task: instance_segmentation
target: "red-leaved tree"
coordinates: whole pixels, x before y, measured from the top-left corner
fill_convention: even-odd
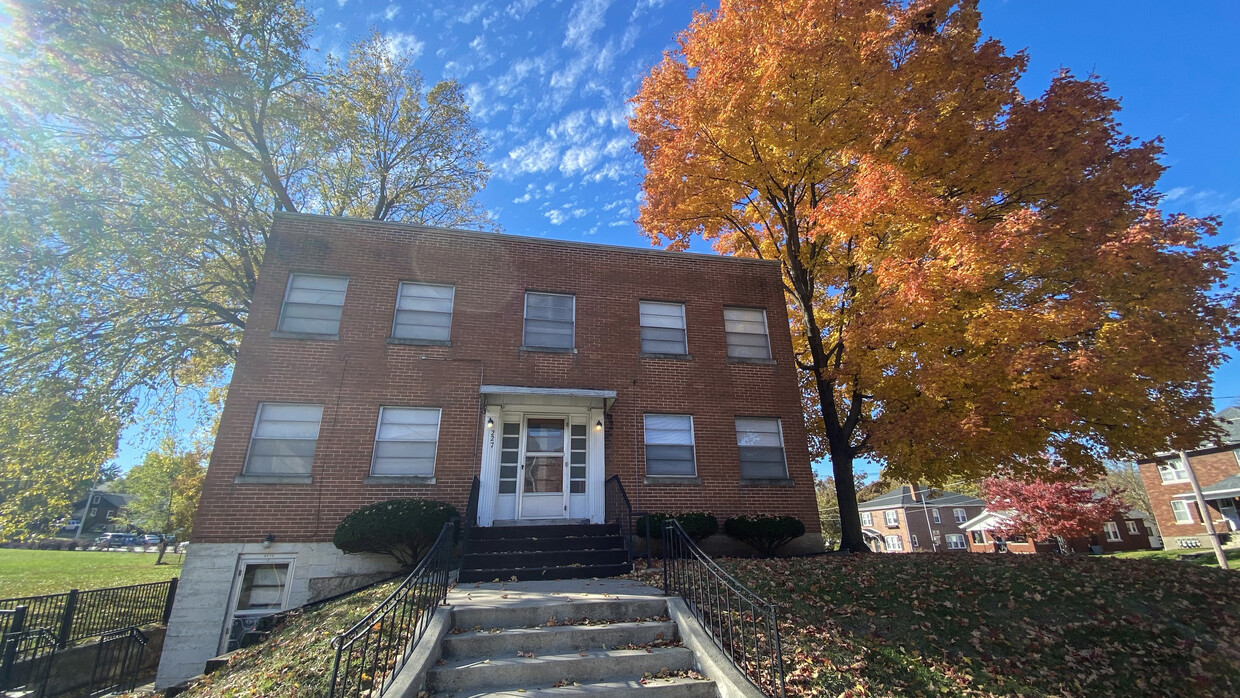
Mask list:
[[[1055,539],[1063,550],[1068,547],[1067,541],[1097,533],[1104,524],[1129,508],[1122,499],[1122,489],[1104,494],[1073,480],[1037,479],[1025,480],[992,478],[982,482],[982,494],[987,503],[988,511],[1001,515],[1005,521],[992,530],[1004,538],[1019,535],[1034,540]]]

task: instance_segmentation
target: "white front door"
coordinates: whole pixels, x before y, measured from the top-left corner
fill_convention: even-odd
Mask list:
[[[531,417],[526,418],[524,441],[524,458],[519,479],[520,493],[518,519],[544,519],[565,518],[567,514],[568,453],[567,420],[559,417]]]

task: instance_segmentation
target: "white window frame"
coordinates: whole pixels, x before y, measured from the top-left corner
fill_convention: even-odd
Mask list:
[[[738,416],[733,419],[738,451],[738,467],[741,479],[746,480],[781,480],[789,478],[786,448],[782,426],[782,419],[775,417],[753,416]],[[741,420],[752,420],[768,422],[774,422],[779,439],[779,446],[783,468],[782,476],[778,475],[773,477],[766,475],[756,477],[745,474],[745,463],[741,456],[741,449],[749,447],[740,443],[742,433],[737,422]],[[765,433],[747,431],[744,433]]]
[[[1122,537],[1118,524],[1113,521],[1108,521],[1103,524],[1104,535],[1107,542],[1122,542]]]
[[[343,319],[343,308],[347,298],[350,277],[346,275],[306,272],[291,272],[286,282],[286,287],[277,324],[277,331],[283,333],[316,337],[335,337],[339,335],[340,325]],[[298,277],[336,279],[343,279],[345,283],[340,304],[306,303],[297,302],[298,305],[316,305],[339,308],[340,316],[336,318],[336,332],[310,332],[286,329],[286,313],[289,302],[289,296],[293,289],[294,280]]]
[[[575,351],[576,347],[576,294],[526,290],[523,305],[522,348],[541,351],[545,350],[565,352]],[[529,301],[531,295],[569,297],[572,301],[572,318],[571,323],[572,331],[570,347],[561,347],[541,345],[532,345],[527,343],[528,323],[530,319],[528,315]]]
[[[1187,470],[1181,461],[1177,460],[1169,460],[1158,464],[1157,467],[1161,478],[1162,484],[1172,484],[1189,482]]]
[[[1133,520],[1127,520],[1126,522],[1128,531],[1132,535],[1140,535],[1140,530],[1137,521]]]
[[[891,527],[899,527],[899,519],[898,510],[884,510],[884,521],[886,526]]]
[[[647,477],[669,478],[676,477],[693,478],[697,477],[696,460],[696,441],[693,415],[689,414],[659,413],[644,413],[642,422],[643,448],[642,452],[644,471]],[[686,444],[670,444],[650,443],[647,439],[647,427],[646,420],[650,417],[665,417],[688,418],[689,422],[689,444],[693,458],[693,472],[688,474],[682,473],[671,474],[659,473],[650,473],[649,468],[649,461],[647,455],[649,446],[664,446],[668,445],[682,446]]]
[[[940,510],[937,508],[933,508],[931,511],[934,524],[941,524],[941,519]]]
[[[865,511],[867,512],[860,512],[861,522],[863,526],[873,526],[873,521],[872,512]]]
[[[390,336],[394,339],[402,339],[416,342],[439,343],[449,343],[451,339],[451,331],[455,308],[455,285],[414,281],[403,281],[399,283]],[[397,333],[398,329],[398,319],[401,312],[429,312],[442,314],[442,311],[415,311],[400,308],[406,286],[411,287],[425,287],[446,288],[452,290],[449,299],[447,338],[415,337]]]
[[[639,305],[639,335],[640,351],[645,354],[649,354],[673,356],[681,356],[689,354],[687,339],[687,315],[685,304],[681,302],[646,300],[640,300]],[[661,330],[678,329],[681,333],[681,351],[674,352],[660,351],[652,351],[645,346],[646,339],[642,334],[647,328]],[[646,315],[646,306],[674,306],[679,308],[680,314],[680,326],[676,328],[670,328],[644,324],[643,319]],[[670,340],[650,340],[654,341],[672,341]]]
[[[919,546],[918,538],[916,534],[910,534],[911,541],[911,545],[915,548]]]
[[[955,523],[960,524],[965,523],[968,519],[966,510],[962,508],[953,508],[953,515]]]
[[[773,357],[770,340],[767,312],[765,308],[738,306],[724,306],[723,310],[724,316],[724,322],[726,353],[728,360],[753,361],[769,361]],[[752,335],[756,333],[731,332],[727,331],[728,310],[735,310],[761,312],[763,327],[763,334],[766,344],[766,355],[761,357],[749,357],[735,355],[732,350],[733,346],[728,340],[728,335]]]
[[[894,534],[885,536],[884,540],[888,551],[903,551],[903,542],[900,536]]]
[[[1193,524],[1196,522],[1186,500],[1172,499],[1170,505],[1174,519],[1177,524]]]
[[[964,550],[968,548],[967,538],[962,533],[948,533],[946,536],[946,546],[948,550]],[[954,545],[953,543],[958,541],[959,545]]]
[[[261,477],[303,477],[311,475],[313,467],[314,458],[317,452],[317,442],[321,433],[323,404],[315,403],[270,401],[258,403],[253,422],[249,442],[243,467],[243,475]],[[256,471],[251,470],[251,461],[256,441],[268,440],[268,437],[256,437],[258,429],[261,422],[264,408],[268,406],[290,406],[317,407],[319,411],[319,420],[316,426],[315,437],[311,439],[286,439],[293,440],[314,441],[315,448],[310,457],[310,466],[303,472],[290,472]]]
[[[438,441],[442,423],[442,408],[438,407],[388,406],[380,406],[374,441],[372,445],[372,458],[370,476],[376,478],[433,477],[437,466]],[[378,457],[380,443],[425,443],[425,440],[393,439],[380,439],[380,433],[384,424],[384,413],[389,410],[435,412],[436,418],[434,445],[434,451],[431,457],[431,468],[428,472],[379,473],[374,470]]]
[[[985,535],[986,537],[985,531],[978,530],[969,531],[972,544],[979,545],[985,544],[986,540]],[[978,540],[979,537],[982,540]]]

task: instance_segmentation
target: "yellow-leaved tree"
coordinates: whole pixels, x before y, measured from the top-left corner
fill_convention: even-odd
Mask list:
[[[852,465],[858,455],[881,461],[887,479],[938,483],[996,473],[1031,477],[1061,466],[1081,475],[1100,474],[1105,461],[1199,442],[1210,433],[1210,375],[1236,337],[1237,298],[1224,284],[1234,255],[1208,242],[1219,221],[1160,211],[1158,141],[1138,142],[1120,132],[1117,103],[1100,79],[1060,73],[1039,98],[1026,98],[1016,89],[1027,59],[982,36],[976,0],[723,0],[718,11],[697,13],[678,45],[642,82],[631,123],[646,170],[639,224],[654,243],[682,249],[698,235],[724,253],[781,260],[798,356],[815,407],[807,419],[828,448],[841,514],[842,548],[863,551]]]

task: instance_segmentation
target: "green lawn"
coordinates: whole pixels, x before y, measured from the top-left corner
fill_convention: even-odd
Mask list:
[[[157,553],[143,553],[92,551],[63,551],[0,549],[0,598],[7,598],[64,592],[72,588],[89,589],[162,581],[180,576],[181,555],[166,554],[164,560],[170,564],[156,565]]]
[[[997,696],[1240,696],[1240,575],[1196,565],[1103,557],[1038,555],[926,554],[894,555],[869,554],[778,560],[727,560],[722,563],[755,592],[779,603],[790,696],[917,696],[940,695]]]
[[[1211,547],[1206,547],[1202,549],[1184,550],[1177,549],[1167,550],[1145,550],[1113,553],[1106,555],[1110,557],[1131,559],[1164,560],[1218,568],[1218,564]],[[1229,564],[1229,569],[1234,570],[1240,569],[1240,549],[1229,549],[1224,551]],[[1198,554],[1199,556],[1192,559],[1183,561],[1179,560],[1179,555]]]

